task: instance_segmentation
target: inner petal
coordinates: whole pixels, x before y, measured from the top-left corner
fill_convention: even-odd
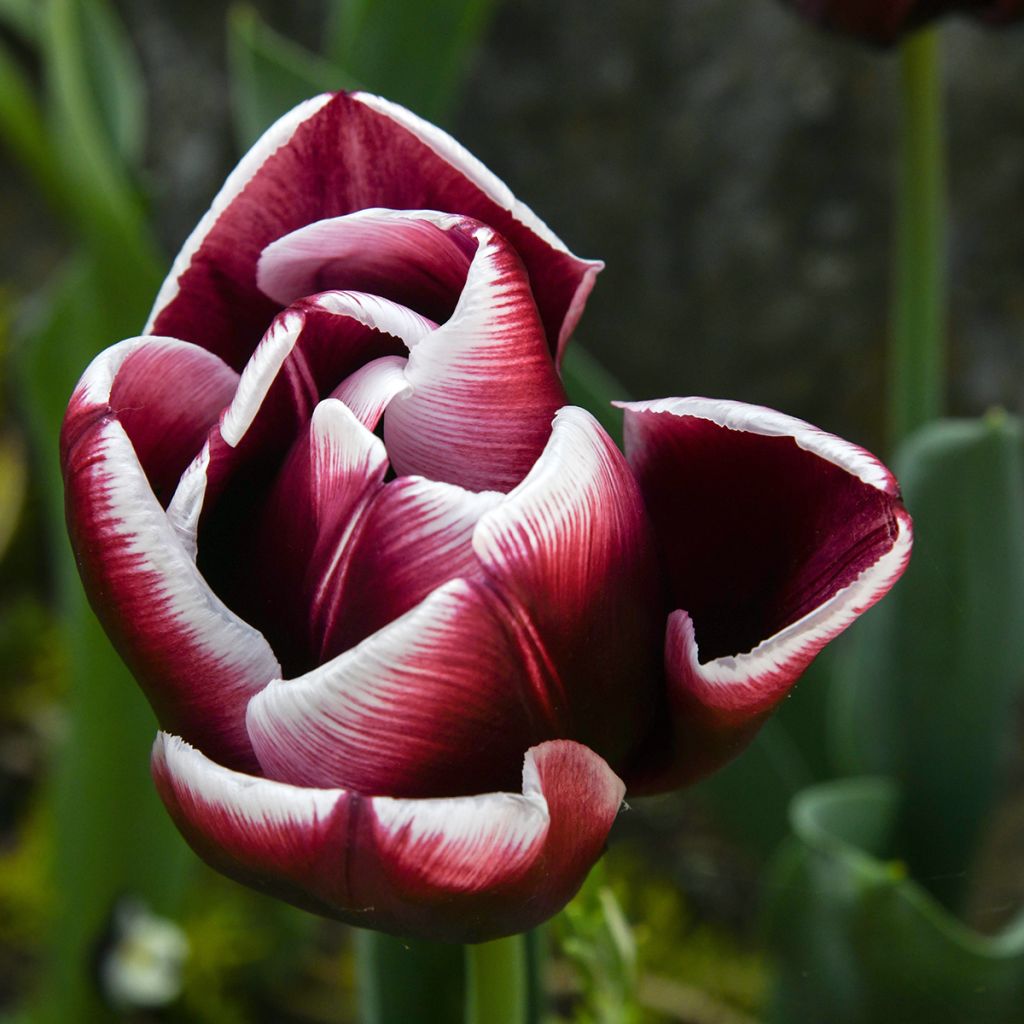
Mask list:
[[[480,518],[504,497],[496,492],[471,492],[456,486],[417,477],[403,477],[388,484],[377,495],[362,520],[359,531],[333,561],[336,569],[332,577],[324,581],[325,602],[316,610],[321,647],[320,660],[325,661],[351,647],[411,609],[441,585],[458,577],[473,580],[483,572],[472,546],[472,534]]]
[[[285,306],[306,295],[333,289],[355,290],[382,296],[440,322],[448,319],[458,302],[476,243],[460,228],[462,218],[425,211],[397,211],[372,209],[312,223],[271,243],[261,254],[256,278],[261,291]]]
[[[816,608],[853,581],[891,547],[897,530],[893,493],[856,473],[858,449],[782,415],[740,404],[680,399],[627,405],[626,446],[657,535],[670,586],[672,607],[688,612],[693,621],[701,663],[749,651]],[[810,437],[835,442],[835,461],[811,449]],[[779,431],[780,424],[792,426],[793,433]]]

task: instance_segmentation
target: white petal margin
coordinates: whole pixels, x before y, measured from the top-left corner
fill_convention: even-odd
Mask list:
[[[398,356],[387,356],[371,361],[349,376],[331,393],[331,397],[340,401],[348,407],[360,422],[370,430],[375,430],[381,416],[393,398],[408,391],[410,387],[405,375],[406,360]]]
[[[888,468],[866,450],[799,419],[766,407],[728,400],[692,397],[627,402],[619,401],[611,403],[626,412],[626,432],[630,431],[630,413],[652,412],[669,414],[681,417],[693,416],[732,430],[774,437],[789,437],[799,447],[835,465],[860,479],[864,483],[891,495],[898,491],[895,479]]]
[[[400,935],[456,942],[484,941],[524,930],[546,920],[573,896],[601,852],[624,795],[624,785],[591,750],[569,741],[551,741],[525,753],[522,792],[417,800],[362,796],[342,789],[309,789],[247,775],[222,767],[177,737],[160,733],[153,748],[152,766],[157,788],[180,830],[202,859],[233,878],[322,914]]]
[[[300,126],[312,117],[332,99],[332,94],[327,93],[313,97],[301,103],[272,124],[231,172],[206,213],[184,243],[158,293],[143,333],[150,333],[158,316],[178,295],[180,278],[190,266],[194,256],[223,212],[254,177],[269,157],[276,151],[287,144]]]
[[[230,611],[213,592],[196,568],[194,556],[154,495],[125,430],[117,420],[103,413],[117,369],[142,345],[185,343],[148,337],[125,340],[102,353],[87,370],[72,399],[65,422],[64,469],[69,528],[87,591],[95,610],[148,697],[161,722],[202,743],[230,763],[249,766],[255,763],[244,728],[244,709],[250,697],[281,670],[265,637]]]

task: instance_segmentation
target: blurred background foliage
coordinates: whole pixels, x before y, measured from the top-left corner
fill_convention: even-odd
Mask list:
[[[815,34],[769,0],[566,0],[555,7],[537,0],[317,0],[224,5],[187,0],[0,0],[0,515],[0,1020],[13,1022],[192,1021],[203,1023],[458,1020],[460,954],[358,935],[242,890],[198,866],[158,807],[146,770],[153,718],[86,609],[64,538],[55,444],[71,385],[96,351],[139,330],[165,268],[239,154],[274,117],[316,90],[365,85],[448,127],[582,254],[607,260],[565,370],[570,393],[618,434],[608,397],[703,393],[771,404],[882,451],[897,74],[895,58]],[[1024,1013],[1024,775],[1020,699],[1024,637],[1024,483],[1019,413],[1024,385],[1024,32],[989,33],[952,21],[943,27],[951,186],[948,410],[961,419],[932,423],[891,452],[919,532],[914,564],[894,594],[819,660],[741,760],[692,792],[638,803],[619,818],[609,854],[569,909],[530,939],[536,965],[532,1019],[597,1024],[805,1022],[1014,1024]]]

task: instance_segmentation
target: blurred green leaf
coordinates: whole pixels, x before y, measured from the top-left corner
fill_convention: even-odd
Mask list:
[[[69,1021],[103,1022],[113,1017],[99,999],[92,978],[92,958],[117,896],[139,896],[157,913],[173,915],[192,857],[162,808],[148,776],[148,754],[157,727],[149,707],[87,606],[65,535],[57,452],[59,426],[72,385],[94,354],[120,337],[131,308],[104,294],[101,277],[90,260],[80,259],[61,275],[24,326],[18,362],[20,393],[32,428],[47,501],[53,550],[57,552],[58,590],[70,667],[68,706],[69,729],[51,782],[55,821],[53,885],[61,900],[49,943],[36,1024],[65,1024]]]
[[[228,21],[228,51],[235,132],[241,150],[248,149],[272,122],[302,101],[321,92],[356,88],[356,83],[339,68],[272,29],[251,6],[242,5],[232,8]]]
[[[137,57],[125,29],[106,0],[78,0],[80,15],[81,49],[90,92],[95,108],[99,114],[107,143],[125,165],[135,168],[141,159],[144,141],[146,88]]]
[[[1007,1024],[1018,1019],[1024,995],[1024,916],[997,937],[986,937],[964,926],[907,875],[903,864],[890,859],[900,810],[896,786],[881,778],[831,781],[803,792],[792,804],[791,821],[795,837],[777,859],[767,887],[769,936],[779,956],[776,998],[770,1019],[778,1024],[821,1020],[836,1024]]]
[[[0,0],[0,23],[21,35],[25,39],[32,40],[38,35],[41,3],[37,0]]]
[[[62,172],[71,184],[67,193],[73,205],[74,217],[84,240],[96,257],[95,266],[105,292],[135,302],[144,296],[148,302],[160,282],[162,265],[148,227],[141,201],[125,167],[125,157],[138,145],[141,120],[141,84],[120,29],[102,0],[48,0],[42,38],[45,75],[49,94],[52,137]],[[95,64],[108,64],[101,73]]]
[[[623,429],[621,412],[610,404],[616,400],[629,400],[625,389],[611,373],[593,356],[578,344],[572,344],[566,349],[561,371],[562,381],[571,403],[589,411],[616,442],[621,445]]]
[[[349,74],[370,89],[407,106],[433,122],[443,123],[472,60],[472,56],[496,6],[494,0],[436,0],[432,4],[415,0],[337,0],[332,6],[332,24],[328,34],[328,56]]]
[[[57,170],[55,155],[45,129],[44,119],[27,77],[7,47],[0,42],[0,134],[9,150],[34,178],[37,184],[49,200],[59,206],[63,206],[66,184]]]
[[[360,1018],[361,1024],[403,1024],[423,1018],[425,1009],[432,1024],[460,1024],[463,1019],[465,970],[463,948],[457,945],[398,939],[381,933],[360,929],[355,931]]]
[[[996,795],[1010,736],[1011,711],[1024,671],[1024,453],[1020,423],[1002,414],[979,421],[942,421],[927,426],[907,440],[895,457],[894,467],[915,520],[915,550],[904,580],[852,631],[837,680],[833,727],[844,768],[849,774],[869,772],[894,776],[905,795],[898,828],[900,847],[913,875],[950,906],[958,906],[980,829]]]

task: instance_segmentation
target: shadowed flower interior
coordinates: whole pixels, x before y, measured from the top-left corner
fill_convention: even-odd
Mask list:
[[[734,429],[698,416],[650,412],[637,414],[633,442],[644,447],[643,461],[634,462],[660,542],[660,553],[668,578],[671,607],[685,609],[692,618],[701,662],[748,652],[829,600],[873,565],[893,544],[898,527],[891,496],[821,456],[802,448],[792,436],[770,436]],[[671,466],[686,465],[686,475],[671,472]]]

